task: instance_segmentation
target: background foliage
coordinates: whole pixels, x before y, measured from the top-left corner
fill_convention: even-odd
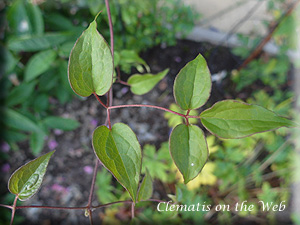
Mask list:
[[[5,9],[7,22],[5,34],[1,38],[1,54],[5,61],[0,80],[1,114],[1,125],[5,142],[18,151],[18,143],[28,139],[32,155],[41,153],[50,129],[69,130],[75,129],[80,124],[70,118],[59,118],[54,115],[57,102],[64,104],[72,100],[73,95],[66,76],[68,55],[76,39],[98,11],[105,8],[103,2],[94,0],[78,1],[66,0],[45,2],[37,5],[25,0],[16,0],[8,3]],[[164,190],[154,189],[154,197],[164,197],[183,204],[196,204],[201,201],[211,205],[224,204],[232,204],[246,200],[256,205],[254,212],[248,213],[242,212],[236,215],[226,212],[213,213],[209,212],[189,213],[180,213],[180,217],[172,213],[158,213],[154,206],[147,203],[141,206],[141,213],[137,215],[139,220],[147,223],[160,222],[165,220],[180,224],[184,221],[193,224],[210,221],[221,221],[229,223],[236,218],[243,217],[250,218],[261,218],[265,216],[257,204],[258,200],[278,202],[290,200],[291,172],[293,168],[291,162],[294,156],[292,141],[290,132],[283,128],[276,131],[252,136],[244,139],[219,141],[212,136],[207,137],[210,151],[209,161],[198,178],[185,186],[169,156],[168,143],[163,143],[157,149],[152,145],[143,146],[144,161],[155,184],[160,184]],[[175,33],[186,33],[191,29],[195,15],[190,8],[183,7],[179,1],[167,1],[162,5],[157,1],[133,1],[121,0],[111,5],[115,34],[116,51],[115,58],[116,63],[123,72],[130,74],[133,66],[138,72],[149,72],[149,68],[145,61],[139,57],[139,52],[157,45],[172,45],[176,43]],[[289,89],[289,71],[291,66],[285,51],[294,47],[293,29],[295,21],[292,15],[286,19],[276,32],[273,38],[280,47],[280,52],[275,57],[265,54],[250,63],[248,67],[239,72],[233,72],[230,78],[236,84],[236,93],[246,93],[248,103],[261,105],[285,117],[292,117],[293,94]],[[97,175],[97,195],[101,203],[128,199],[128,195],[120,185],[115,183],[112,177],[105,169]],[[98,24],[107,41],[109,39],[108,22],[105,9]],[[280,1],[270,1],[269,8],[275,19],[282,13]],[[104,221],[116,220],[119,210],[114,207],[105,210]],[[176,126],[182,118],[165,113],[170,127]],[[249,49],[237,48],[231,51],[243,59],[249,54]],[[241,34],[240,38],[245,45],[251,43],[254,49],[256,41]],[[266,220],[274,221],[275,214],[267,214]],[[10,156],[5,153],[1,153],[2,160]],[[177,111],[176,105],[170,105],[171,109]],[[191,115],[199,113],[192,110]],[[146,172],[143,166],[142,173]],[[165,193],[171,193],[168,197]]]

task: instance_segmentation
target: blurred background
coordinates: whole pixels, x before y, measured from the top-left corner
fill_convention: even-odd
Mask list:
[[[188,0],[109,0],[114,28],[116,74],[119,78],[113,86],[114,105],[138,103],[162,106],[180,112],[180,108],[175,105],[172,92],[174,79],[181,68],[200,53],[206,58],[212,75],[213,86],[211,96],[207,104],[192,114],[197,115],[217,101],[227,99],[239,99],[249,103],[263,106],[285,117],[299,119],[299,72],[300,60],[299,23],[300,7],[299,0],[212,0],[208,1]],[[23,164],[53,149],[57,150],[50,162],[41,190],[23,205],[83,206],[87,203],[95,160],[91,142],[92,133],[96,127],[105,123],[106,113],[93,97],[83,98],[74,94],[68,82],[67,73],[68,58],[74,43],[98,12],[103,11],[97,19],[99,31],[109,43],[109,25],[104,0],[1,0],[0,5],[0,93],[1,109],[0,122],[1,126],[0,159],[0,204],[12,204],[14,196],[8,193],[7,183],[11,174]],[[136,217],[141,223],[202,224],[300,224],[299,167],[299,145],[298,130],[284,128],[236,140],[221,140],[206,132],[210,153],[208,162],[199,176],[187,185],[183,185],[182,179],[171,159],[168,148],[168,137],[173,127],[182,122],[181,117],[151,109],[126,108],[112,111],[112,123],[121,122],[128,124],[137,135],[143,150],[143,174],[147,167],[154,181],[153,199],[170,200],[184,204],[229,205],[233,209],[236,203],[254,204],[254,210],[250,212],[232,210],[221,212],[213,210],[206,212],[157,212],[155,203],[141,203],[136,206]],[[83,211],[54,211],[31,208],[17,211],[15,224],[90,224]],[[94,205],[129,199],[128,194],[105,169],[100,168],[97,176]],[[168,68],[170,73],[150,92],[143,95],[134,95],[126,84],[127,79],[134,73],[158,73]],[[123,204],[95,211],[95,220],[107,224],[126,224],[131,219],[130,205]],[[286,209],[281,212],[262,210],[259,201],[279,203],[285,201]],[[8,224],[10,219],[10,209],[0,208],[0,224]],[[201,124],[196,119],[193,123]]]

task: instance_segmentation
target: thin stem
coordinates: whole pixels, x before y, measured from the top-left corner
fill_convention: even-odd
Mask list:
[[[119,66],[116,67],[117,75],[117,80],[119,80],[120,82],[121,78],[121,75]]]
[[[107,108],[110,109],[124,108],[133,107],[144,107],[153,108],[169,112],[177,115],[182,117],[186,117],[186,115],[176,112],[166,108],[152,105],[137,104],[134,104],[130,105],[125,105],[111,106]],[[191,116],[187,116],[190,118],[194,118],[194,115],[193,117]],[[196,118],[198,118],[197,116]]]
[[[128,86],[130,86],[130,84],[126,82],[121,80],[117,80],[118,83]]]
[[[111,124],[110,115],[110,111],[111,110],[107,109],[107,121],[110,131],[111,129]]]
[[[186,125],[189,126],[189,122],[188,118],[190,111],[190,109],[189,109],[186,114],[185,117],[186,121]]]
[[[89,208],[89,217],[90,225],[93,225],[92,212]]]
[[[10,225],[12,225],[14,220],[16,208],[17,201],[18,199],[18,195],[16,195],[16,196],[13,203],[12,209],[12,213],[11,218]]]
[[[113,27],[112,22],[110,9],[109,2],[108,0],[105,0],[106,7],[108,16],[109,23],[110,35],[110,39],[111,51],[113,57],[114,55],[114,40]]]
[[[266,37],[261,40],[261,41],[255,48],[242,64],[242,65],[239,66],[237,70],[239,71],[246,67],[246,66],[260,54],[263,49],[263,48],[271,39],[274,33],[280,25],[284,19],[288,17],[294,10],[300,2],[300,0],[296,0],[295,2],[291,4],[289,8],[278,20],[274,26],[272,26],[269,32]]]
[[[96,159],[96,163],[94,168],[92,182],[89,195],[88,203],[88,207],[91,207],[92,203],[92,199],[95,186],[95,184],[97,173],[98,168],[99,164],[99,161],[97,157]]]
[[[133,202],[128,200],[126,201],[118,201],[109,203],[96,206],[92,206],[76,207],[68,207],[50,206],[37,206],[33,205],[27,206],[16,206],[15,210],[16,209],[24,209],[35,208],[46,209],[63,210],[92,210],[100,208],[107,207],[111,205],[122,203],[128,204]]]
[[[105,204],[97,206],[94,206],[93,209],[101,208],[109,206],[116,204],[123,203],[132,203],[132,201],[128,201],[130,200],[126,201],[118,201]]]
[[[126,82],[121,80],[121,75],[119,65],[116,69],[117,73],[117,82],[124,85],[129,86],[131,85]]]
[[[100,104],[105,108],[107,108],[107,107],[101,100],[98,95],[94,92],[93,93],[94,95]]]
[[[112,57],[114,60],[114,38],[113,27],[109,2],[108,0],[105,0],[105,3],[107,11],[109,23],[110,37],[110,42]],[[107,101],[107,107],[112,106],[113,100],[112,88],[110,88],[109,92],[108,90]],[[106,120],[111,130],[110,112],[109,108],[107,111],[107,120]]]
[[[36,208],[47,209],[62,210],[84,210],[88,208],[88,206],[82,207],[66,207],[50,206],[38,206],[33,205],[29,206],[17,206],[16,209],[21,209]]]
[[[131,216],[133,220],[135,216],[135,204],[136,203],[132,202],[131,207]]]
[[[13,207],[9,205],[0,204],[0,207],[5,207],[6,208],[13,209]]]
[[[165,202],[165,201],[157,199],[149,199],[145,200],[141,200],[141,202],[156,202],[161,203]]]

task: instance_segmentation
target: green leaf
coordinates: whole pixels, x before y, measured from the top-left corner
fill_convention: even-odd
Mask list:
[[[33,107],[36,113],[37,112],[42,112],[47,110],[49,105],[49,96],[46,94],[42,93],[38,93],[38,94],[34,99],[33,103]]]
[[[73,32],[57,32],[55,33],[46,33],[42,35],[38,35],[26,36],[12,38],[8,40],[7,45],[10,50],[18,52],[22,51],[31,52],[38,51],[50,48],[65,42],[65,41],[69,40],[73,36]]]
[[[138,194],[138,201],[145,200],[151,198],[153,192],[153,188],[152,179],[148,170],[146,169],[145,177],[144,177],[142,182],[140,186],[140,188]]]
[[[184,179],[185,184],[196,177],[200,172],[204,166],[208,158],[208,149],[205,137],[203,131],[199,127],[192,125],[188,125],[180,124],[174,128],[170,136],[170,152],[174,162],[179,170],[182,174]]]
[[[36,123],[31,120],[27,117],[11,109],[5,109],[4,112],[4,117],[2,118],[0,118],[0,120],[2,120],[4,124],[12,128],[18,129],[19,130],[35,132],[41,132],[41,130]]]
[[[35,34],[39,35],[43,34],[44,30],[44,23],[42,13],[39,7],[36,5],[29,2],[25,5],[27,13],[32,29],[32,33]]]
[[[1,45],[0,46],[0,53],[1,51],[0,58],[0,68],[3,73],[3,74],[7,74],[12,73],[16,66],[19,60],[19,59],[14,56],[7,48]]]
[[[114,124],[111,130],[105,126],[101,126],[97,128],[94,132],[93,137],[93,146],[95,153],[104,166],[111,172],[118,181],[129,193],[133,201],[136,202],[137,198],[137,193],[141,168],[141,148],[138,141],[136,136],[132,130],[126,125],[121,123],[116,123],[118,124]]]
[[[118,54],[117,52],[116,57],[116,58],[120,66],[121,70],[127,73],[130,73],[131,67],[134,66],[140,72],[144,72],[144,70],[142,67],[143,65],[148,73],[150,72],[150,69],[146,62],[138,55],[136,51],[132,50],[125,50],[127,49],[123,50]]]
[[[167,69],[155,75],[151,74],[147,74],[141,75],[137,74],[130,76],[130,78],[128,80],[128,84],[130,84],[131,91],[135,94],[138,95],[142,95],[147,93],[160,81],[166,76],[169,70],[170,69]]]
[[[240,138],[252,135],[258,133],[276,129],[282,127],[292,127],[296,125],[293,122],[283,117],[281,117],[269,110],[257,105],[252,105],[237,101],[231,100],[227,100],[218,102],[208,109],[204,111],[200,114],[201,121],[204,126],[208,130],[213,134],[221,138]]]
[[[43,149],[46,135],[44,132],[35,132],[31,134],[30,141],[30,147],[32,152],[34,156],[37,156],[42,150]]]
[[[25,81],[30,81],[37,77],[50,68],[52,64],[55,60],[57,55],[55,50],[47,50],[38,53],[31,57],[26,66],[25,71]]]
[[[36,83],[35,81],[28,83],[24,82],[22,83],[18,86],[12,89],[12,90],[9,94],[6,100],[6,105],[8,106],[12,106],[25,102],[30,97],[34,90]]]
[[[54,152],[55,151],[53,151],[33,160],[21,167],[13,173],[9,180],[8,188],[11,193],[17,195],[19,199],[19,200],[24,201],[28,200],[30,198],[37,192],[40,187],[48,165],[50,158]]]
[[[0,132],[1,137],[3,137],[3,138],[6,142],[13,143],[26,140],[27,139],[27,135],[24,134],[18,131],[7,129],[3,132]]]
[[[49,70],[48,70],[41,75],[39,79],[39,91],[41,92],[50,93],[51,91],[51,89],[53,89],[58,86],[56,85],[61,82],[57,81],[59,80],[59,75],[57,70],[51,67],[50,66]],[[66,74],[65,75],[66,77]]]
[[[69,61],[68,74],[71,86],[75,93],[81,96],[86,97],[90,95],[94,92],[98,95],[103,95],[108,92],[112,84],[113,70],[114,72],[112,55],[109,47],[104,38],[98,33],[96,21],[94,20],[78,39],[75,44],[71,52]]]
[[[31,25],[28,17],[28,13],[26,12],[25,3],[23,0],[17,0],[13,2],[13,3],[9,8],[8,6],[7,17],[8,24],[10,28],[16,35],[20,35],[29,34],[31,33]]]
[[[12,30],[15,34],[19,35],[30,34],[42,34],[44,30],[44,24],[42,14],[38,6],[27,1],[22,0],[18,0],[13,2],[13,4],[9,7],[7,14],[7,19],[9,24],[10,30]]]
[[[60,46],[59,47],[59,55],[62,57],[68,58],[73,47],[74,47],[74,43],[73,41],[71,42],[67,42],[63,44]]]
[[[45,14],[45,20],[48,26],[49,25],[52,29],[57,30],[63,31],[70,30],[74,30],[79,28],[80,29],[79,27],[75,27],[72,22],[71,18],[68,18],[57,12],[50,13],[48,12],[46,16]]]
[[[188,63],[178,74],[175,80],[174,87],[174,93],[175,99],[177,103],[183,110],[196,109],[200,107],[205,104],[208,99],[210,95],[211,87],[212,86],[210,73],[206,63],[205,59],[199,54],[196,58]]]
[[[49,116],[43,120],[43,123],[49,128],[51,128],[63,130],[67,131],[76,129],[80,125],[78,121],[71,119],[59,117],[51,116]]]

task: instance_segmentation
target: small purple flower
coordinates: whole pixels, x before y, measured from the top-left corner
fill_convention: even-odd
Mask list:
[[[127,87],[123,87],[121,90],[122,95],[123,94],[126,94],[128,92],[129,88]]]
[[[93,172],[93,168],[90,166],[84,166],[84,168],[83,168],[85,173],[90,174],[94,173]]]
[[[91,124],[94,128],[95,127],[98,125],[98,120],[94,119],[91,120]]]
[[[58,192],[67,192],[67,188],[66,188],[59,184],[53,184],[51,187],[52,190]]]
[[[55,129],[54,132],[55,135],[59,135],[63,134],[63,131],[59,129]]]
[[[1,167],[1,171],[5,173],[8,173],[10,170],[10,165],[7,163],[6,163]]]
[[[48,146],[50,150],[54,150],[58,145],[58,143],[54,140],[49,140],[48,142]]]
[[[9,152],[10,148],[11,147],[7,144],[9,143],[3,142],[1,143],[1,147],[0,147],[2,152],[6,153]]]
[[[178,56],[177,56],[175,57],[174,58],[175,62],[180,63],[182,60],[182,58]]]

